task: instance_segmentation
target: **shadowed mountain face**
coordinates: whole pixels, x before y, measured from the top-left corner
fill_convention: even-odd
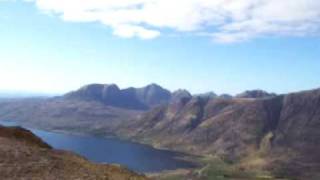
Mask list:
[[[155,84],[152,84],[142,88],[129,88],[120,90],[117,85],[113,84],[107,85],[109,84],[92,84],[83,87],[76,91],[66,94],[65,97],[69,99],[88,100],[98,101],[103,103],[107,105],[129,109],[145,110],[158,105],[168,103],[171,97],[171,93],[167,90]]]
[[[115,165],[97,164],[92,163],[81,157],[70,152],[59,150],[55,150],[45,143],[39,138],[34,135],[29,131],[22,128],[14,127],[9,128],[0,126],[0,156],[1,166],[0,170],[1,178],[9,180],[24,179],[55,179],[68,180],[72,179],[87,180],[142,180],[147,178],[134,173],[124,168]]]

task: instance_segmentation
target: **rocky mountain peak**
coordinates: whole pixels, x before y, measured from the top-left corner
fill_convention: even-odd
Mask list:
[[[207,98],[211,99],[212,98],[216,98],[217,96],[217,94],[211,91],[209,92],[203,93],[195,95],[195,96],[204,97],[202,98]]]
[[[261,90],[248,90],[250,91],[246,91],[235,96],[237,98],[262,98],[273,97],[277,95],[273,93],[269,93],[265,91]]]
[[[232,95],[228,94],[223,94],[219,95],[219,98],[226,99],[231,99],[234,97]]]
[[[121,89],[115,84],[91,84],[82,87],[78,90],[69,93],[64,96],[65,98],[81,100],[92,100],[97,101],[103,103],[107,105],[113,106],[130,109],[140,109],[138,110],[148,109],[154,106],[166,103],[168,103],[171,97],[171,92],[167,90],[156,84],[151,84],[142,88],[133,88]]]
[[[175,91],[172,93],[172,101],[177,101],[183,99],[191,99],[192,97],[192,96],[189,91],[188,91],[184,89],[179,89]]]

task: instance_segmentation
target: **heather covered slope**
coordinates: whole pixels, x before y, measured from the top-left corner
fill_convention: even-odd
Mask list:
[[[79,156],[70,152],[52,149],[50,146],[43,142],[29,131],[21,128],[7,128],[0,125],[0,158],[1,164],[0,173],[2,179],[43,179],[52,180],[56,179],[67,180],[73,179],[86,180],[136,180],[148,179],[143,176],[138,175],[130,171],[115,165],[110,165],[94,164]]]

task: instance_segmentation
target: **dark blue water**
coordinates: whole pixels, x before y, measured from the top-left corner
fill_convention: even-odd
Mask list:
[[[184,168],[195,167],[192,163],[177,159],[177,157],[182,156],[182,154],[170,151],[156,149],[148,146],[114,138],[106,138],[90,136],[81,136],[59,133],[50,132],[41,130],[27,128],[40,137],[54,148],[73,151],[83,156],[92,161],[102,163],[113,163],[125,166],[132,170],[139,172],[157,172],[165,170],[172,170],[180,168]],[[14,126],[18,124],[12,122],[0,121],[0,124],[7,126]]]

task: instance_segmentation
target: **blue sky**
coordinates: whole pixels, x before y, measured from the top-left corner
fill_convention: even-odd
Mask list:
[[[54,93],[63,93],[89,83],[115,83],[124,88],[130,86],[140,87],[150,83],[156,83],[171,90],[182,88],[188,89],[193,93],[211,91],[234,94],[249,89],[262,89],[278,93],[283,93],[320,87],[320,39],[316,32],[305,30],[304,34],[297,34],[294,28],[284,35],[280,28],[276,33],[267,32],[259,34],[248,35],[247,31],[242,30],[241,33],[247,34],[244,39],[228,32],[228,41],[221,41],[222,36],[217,37],[221,32],[211,35],[202,31],[212,28],[211,26],[200,27],[201,31],[197,29],[181,29],[191,27],[167,25],[159,26],[152,24],[161,34],[137,30],[132,33],[117,29],[119,24],[102,23],[98,20],[69,20],[43,7],[35,2],[9,1],[0,2],[0,90],[21,90]],[[318,27],[317,21],[314,27]],[[144,27],[149,27],[148,23]]]

